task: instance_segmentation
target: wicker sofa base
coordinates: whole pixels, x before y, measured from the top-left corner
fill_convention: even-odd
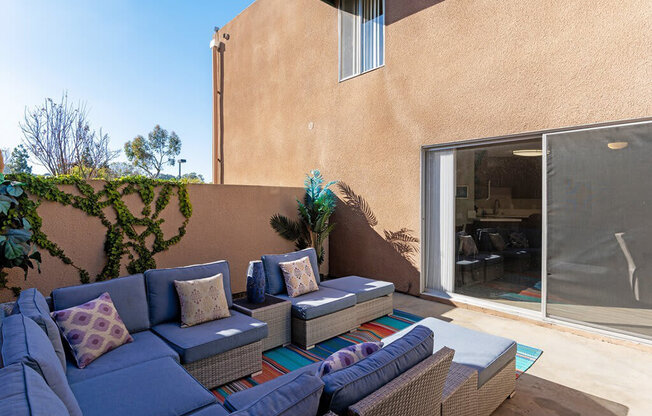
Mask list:
[[[320,342],[342,334],[354,329],[357,327],[356,320],[355,307],[351,307],[346,309],[309,320],[305,320],[292,316],[292,342],[297,345],[305,349],[309,348]]]
[[[356,325],[358,326],[375,319],[393,313],[393,294],[384,296],[364,302],[355,305]]]
[[[515,386],[515,359],[505,366],[478,390],[478,374],[476,370],[460,364],[452,363],[444,388],[442,399],[442,416],[489,416],[514,392]]]
[[[258,372],[262,371],[262,347],[263,343],[262,340],[240,347],[197,361],[183,365],[186,370],[205,387],[210,389]]]
[[[515,370],[515,358],[507,364],[478,390],[478,416],[489,416],[514,392],[516,384]]]
[[[466,366],[453,362],[448,373],[442,396],[442,405],[441,412],[442,416],[477,416],[478,402],[478,374],[476,370]]]

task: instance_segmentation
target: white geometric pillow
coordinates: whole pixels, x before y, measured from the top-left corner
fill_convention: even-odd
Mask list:
[[[296,297],[303,294],[319,290],[309,258],[307,256],[294,261],[279,263],[284,276],[285,283],[288,294],[291,297]]]
[[[181,315],[181,327],[190,327],[201,323],[215,320],[231,316],[226,298],[223,279],[223,275],[221,273],[211,277],[185,281],[174,280],[174,284],[177,291],[180,303]]]

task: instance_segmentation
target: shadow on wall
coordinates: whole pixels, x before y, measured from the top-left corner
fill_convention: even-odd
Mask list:
[[[374,228],[378,226],[378,221],[369,204],[349,186],[343,182],[338,183],[340,194],[336,210],[331,220],[336,226],[329,239],[329,274],[338,277],[349,275],[358,275],[393,282],[397,291],[417,295],[420,291],[420,274],[417,268],[419,239],[412,235],[412,230],[404,228],[394,231],[384,229],[382,235]]]
[[[439,4],[445,0],[386,0],[386,20],[385,18],[386,25],[390,25],[430,7]],[[334,7],[338,6],[336,0],[320,0]]]

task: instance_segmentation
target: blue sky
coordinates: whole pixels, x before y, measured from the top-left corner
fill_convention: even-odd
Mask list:
[[[214,26],[222,26],[251,4],[254,0],[130,0],[3,0],[0,18],[0,148],[12,148],[21,142],[21,133],[17,123],[22,120],[25,107],[37,106],[46,97],[58,98],[67,90],[70,100],[87,102],[93,127],[101,128],[110,135],[113,149],[121,149],[124,143],[139,134],[145,135],[157,124],[178,134],[183,142],[181,157],[189,160],[183,171],[195,171],[211,179],[211,52],[209,46]],[[36,173],[43,173],[44,169],[36,167]],[[167,173],[174,173],[176,169],[169,167]]]

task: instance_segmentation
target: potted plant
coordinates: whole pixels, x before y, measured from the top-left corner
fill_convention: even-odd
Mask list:
[[[321,173],[317,170],[312,170],[307,176],[304,183],[305,191],[303,202],[297,199],[299,220],[293,220],[280,214],[275,214],[270,220],[270,225],[281,237],[294,242],[297,251],[311,246],[316,250],[319,266],[323,263],[325,252],[323,245],[324,241],[332,231],[336,224],[329,224],[329,220],[335,209],[336,203],[336,198],[333,192],[329,189],[336,181],[325,183]]]

